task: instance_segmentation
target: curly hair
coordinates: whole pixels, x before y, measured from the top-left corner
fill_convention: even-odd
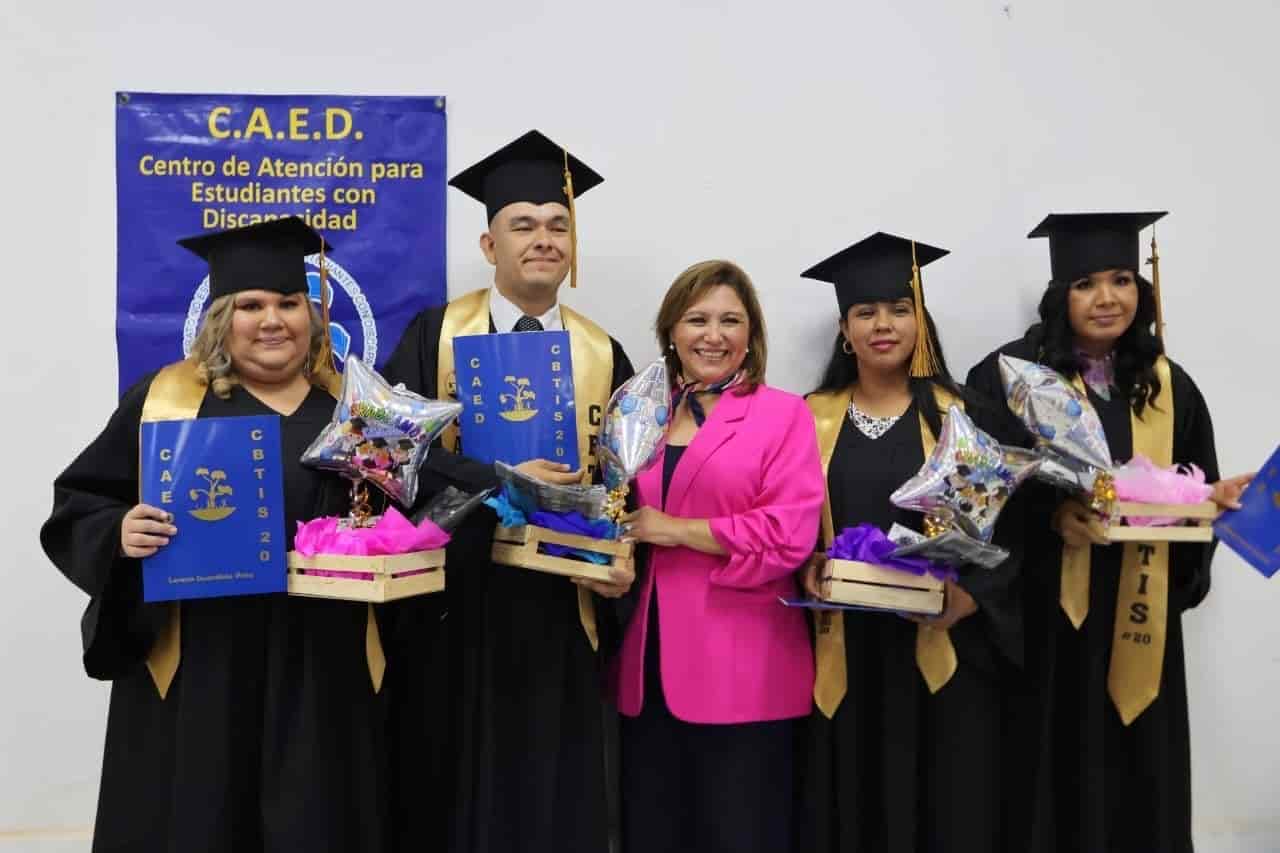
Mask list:
[[[1139,298],[1134,320],[1113,345],[1116,384],[1127,396],[1135,413],[1141,416],[1147,404],[1153,404],[1162,387],[1155,370],[1155,363],[1164,351],[1162,342],[1152,331],[1155,318],[1155,299],[1153,286],[1149,281],[1131,270],[1137,283]],[[1039,361],[1067,376],[1078,374],[1083,368],[1075,348],[1075,333],[1071,326],[1068,307],[1070,289],[1074,282],[1050,281],[1040,303]]]
[[[197,362],[197,375],[201,383],[209,387],[221,399],[229,399],[232,388],[240,382],[225,347],[226,338],[230,331],[235,305],[235,293],[214,299],[207,308],[189,356]],[[310,346],[303,371],[309,382],[317,383],[321,352],[325,339],[323,321],[315,304],[307,300],[311,322]]]

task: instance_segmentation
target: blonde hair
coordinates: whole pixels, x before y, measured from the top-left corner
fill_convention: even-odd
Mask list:
[[[220,399],[229,399],[232,388],[240,382],[225,346],[235,309],[235,294],[228,294],[214,300],[209,304],[188,357],[197,362],[197,375],[200,381],[211,389]],[[323,384],[320,372],[321,351],[325,341],[325,331],[322,318],[314,303],[307,299],[311,331],[308,355],[302,372],[312,384]]]
[[[687,310],[716,286],[727,286],[735,292],[746,310],[748,323],[748,351],[742,364],[743,376],[740,393],[748,393],[764,381],[767,358],[767,340],[764,316],[751,279],[742,268],[727,260],[708,260],[693,265],[677,276],[664,298],[655,322],[655,331],[673,382],[681,371],[681,364],[671,344],[673,330]]]

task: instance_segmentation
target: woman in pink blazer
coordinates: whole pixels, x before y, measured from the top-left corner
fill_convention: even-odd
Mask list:
[[[623,833],[627,853],[682,850],[779,853],[790,848],[793,720],[809,714],[814,673],[809,633],[802,612],[783,607],[777,599],[797,594],[795,571],[813,554],[825,490],[812,417],[800,397],[764,385],[766,342],[763,316],[747,273],[727,261],[709,261],[692,266],[675,280],[660,309],[655,329],[676,382],[672,421],[663,458],[636,480],[639,509],[624,519],[624,535],[649,545],[647,564],[633,592],[636,606],[611,673],[622,721]]]

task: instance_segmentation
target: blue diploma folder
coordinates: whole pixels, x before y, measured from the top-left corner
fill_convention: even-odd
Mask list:
[[[287,588],[279,417],[256,416],[150,422],[141,425],[141,501],[172,513],[178,533],[154,555],[143,561],[144,601],[157,601],[281,592]]]
[[[572,471],[579,468],[577,426],[569,335],[563,331],[463,335],[453,339],[457,395],[464,408],[459,423],[463,452],[472,459],[516,465],[537,457],[569,465]]]
[[[1242,509],[1226,511],[1213,525],[1217,537],[1265,576],[1270,577],[1280,570],[1280,449],[1278,447],[1247,488],[1241,500]]]

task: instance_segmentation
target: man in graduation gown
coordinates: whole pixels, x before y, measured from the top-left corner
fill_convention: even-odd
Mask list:
[[[192,357],[146,376],[126,392],[104,430],[55,481],[53,512],[40,531],[41,544],[58,569],[91,597],[81,623],[86,674],[112,683],[93,849],[97,851],[252,853],[386,850],[386,697],[380,691],[384,661],[377,621],[367,604],[273,594],[144,603],[141,560],[196,520],[139,503],[139,427],[145,421],[255,415],[280,416],[286,547],[291,547],[297,521],[344,512],[346,488],[340,478],[300,466],[301,454],[332,417],[335,376],[306,326],[311,322],[303,257],[320,250],[322,239],[295,217],[182,241],[210,262],[211,313],[232,298],[236,317],[218,352],[229,353],[238,384],[221,392],[198,374],[203,330]],[[292,313],[300,330],[272,318]]]
[[[608,848],[609,823],[606,732],[613,727],[600,690],[598,649],[615,635],[610,609],[596,606],[600,595],[616,597],[630,584],[574,583],[558,576],[493,564],[489,557],[496,517],[487,509],[474,513],[455,534],[448,553],[447,619],[450,647],[451,730],[456,763],[451,849],[468,853],[526,851],[601,851]],[[576,274],[575,198],[603,181],[600,176],[538,131],[531,131],[453,178],[450,184],[486,205],[488,224],[479,247],[495,269],[492,284],[417,315],[385,368],[388,378],[429,397],[455,396],[452,341],[456,335],[564,329],[570,338],[582,473],[538,459],[524,463],[522,470],[548,482],[571,483],[592,475],[597,437],[610,394],[634,372],[621,346],[591,321],[557,302],[565,275]],[[399,790],[395,833],[405,850],[437,836],[414,809],[412,759],[424,716],[439,700],[429,689],[437,676],[419,669],[389,673]],[[497,485],[493,468],[465,457],[465,436],[452,431],[444,436],[445,452],[432,451],[423,469],[430,489],[452,484],[468,492]],[[440,616],[423,612],[417,602],[404,602],[396,618],[401,642],[426,644],[439,629]]]
[[[1027,529],[1027,564],[1024,574],[1026,649],[1026,681],[1015,700],[1019,707],[1009,734],[1016,763],[1009,773],[1024,781],[1008,789],[1022,820],[1016,849],[1032,851],[1153,851],[1191,853],[1191,768],[1182,614],[1200,603],[1208,593],[1213,544],[1179,543],[1154,547],[1146,544],[1084,545],[1084,585],[1067,583],[1069,549],[1050,524],[1067,493],[1032,483],[1026,493],[1036,505],[1027,515],[1040,523]],[[1102,270],[1127,270],[1142,293],[1133,322],[1108,357],[1130,369],[1099,370],[1098,378],[1057,366],[1086,392],[1102,423],[1112,458],[1122,463],[1146,447],[1164,445],[1172,455],[1162,463],[1197,464],[1211,483],[1219,479],[1213,430],[1205,400],[1186,371],[1162,355],[1163,344],[1152,332],[1158,290],[1139,278],[1138,231],[1164,214],[1071,214],[1051,216],[1029,236],[1049,238],[1054,279],[1041,306],[1041,320],[1019,340],[1003,345],[971,370],[966,384],[989,399],[1005,400],[998,360],[1000,354],[1055,366],[1066,360],[1094,363],[1067,322],[1064,290]],[[1130,551],[1146,578],[1135,591],[1145,594],[1162,574],[1160,603],[1144,604],[1135,636],[1163,636],[1163,650],[1146,661],[1141,674],[1111,678],[1122,644],[1115,636],[1122,619],[1128,627],[1130,612],[1124,593]],[[1145,400],[1141,415],[1134,409],[1133,366],[1150,361],[1162,387],[1156,401]],[[1033,438],[1022,428],[1022,443],[1031,446]],[[1158,568],[1149,559],[1163,553]],[[1148,690],[1135,702],[1130,694]]]

